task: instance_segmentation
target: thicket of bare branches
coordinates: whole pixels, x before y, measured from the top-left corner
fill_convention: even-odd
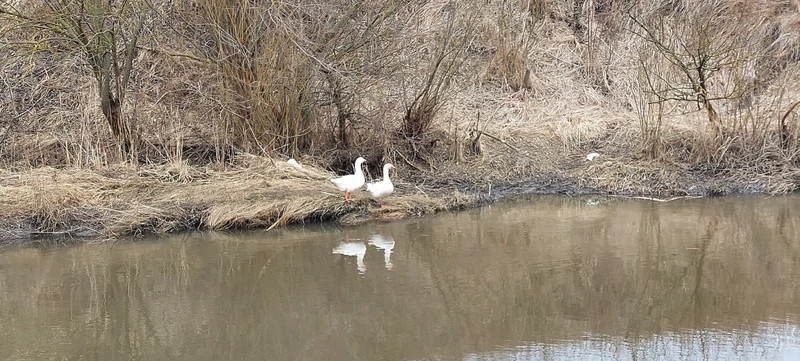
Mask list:
[[[147,4],[133,1],[126,1],[119,3],[90,0],[44,0],[40,2],[0,2],[0,16],[6,23],[3,29],[6,50],[10,61],[34,63],[36,55],[45,54],[67,57],[74,56],[81,58],[81,65],[91,72],[97,83],[100,108],[112,134],[119,147],[126,155],[135,145],[137,134],[136,124],[125,113],[125,99],[129,81],[134,70],[134,61],[138,50],[137,43],[145,25],[151,16],[151,12]]]
[[[468,123],[482,110],[489,117],[484,123],[514,124],[514,131],[539,131],[543,116],[513,110],[537,104],[566,112],[599,105],[613,112],[628,111],[613,129],[638,128],[629,147],[644,152],[646,159],[656,159],[671,151],[686,162],[722,162],[735,154],[759,154],[795,164],[798,152],[795,102],[800,40],[797,3],[786,0],[735,1],[665,0],[632,1],[586,0],[494,0],[485,2],[416,0],[343,1],[297,0],[246,3],[229,0],[197,2],[98,2],[94,0],[0,0],[0,52],[10,55],[0,60],[0,153],[5,165],[102,165],[118,160],[108,149],[120,149],[127,160],[162,161],[190,153],[201,161],[223,161],[236,152],[325,156],[342,150],[359,152],[409,145],[413,157],[421,140],[453,122]],[[456,133],[426,144],[476,145],[484,131],[476,123],[471,140],[463,142]],[[555,131],[568,150],[581,149],[583,134],[569,135],[563,126]],[[692,133],[668,133],[671,126],[685,127],[688,119],[694,119]],[[475,96],[452,97],[469,89]]]
[[[641,2],[628,10],[630,32],[642,41],[638,51],[639,86],[645,103],[639,112],[642,126],[644,147],[651,158],[659,153],[660,132],[664,114],[691,112],[692,108],[703,111],[710,132],[696,143],[692,153],[694,161],[720,161],[733,143],[750,151],[762,147],[758,154],[763,154],[763,148],[779,144],[789,158],[794,158],[798,150],[786,140],[796,137],[796,130],[789,129],[779,118],[782,113],[776,110],[787,105],[781,93],[765,94],[766,85],[784,87],[786,67],[796,62],[796,53],[800,43],[786,36],[790,30],[782,16],[790,4],[784,1],[739,2],[722,0],[706,1],[685,0],[678,2],[657,1]],[[768,104],[772,111],[765,111],[764,104]]]
[[[224,159],[230,150],[267,154],[301,154],[316,148],[335,146],[346,149],[358,146],[378,128],[369,124],[388,115],[387,109],[403,110],[403,95],[396,90],[386,91],[387,86],[403,86],[408,98],[422,95],[427,107],[441,107],[441,94],[452,87],[448,80],[459,70],[457,62],[441,60],[464,50],[460,29],[444,33],[436,42],[406,41],[413,31],[422,39],[431,39],[438,29],[413,29],[409,24],[422,11],[437,12],[445,5],[416,1],[349,2],[318,2],[312,1],[249,3],[221,0],[197,3],[162,4],[156,7],[126,2],[120,4],[90,3],[80,0],[46,1],[25,6],[11,1],[2,1],[3,47],[17,58],[4,62],[6,88],[20,90],[21,82],[12,76],[26,62],[50,65],[59,62],[50,53],[69,59],[77,55],[96,78],[100,109],[107,120],[113,141],[128,154],[140,134],[147,145],[181,142],[158,133],[168,128],[174,138],[187,138],[186,125],[213,129],[217,159]],[[146,108],[149,102],[163,110],[164,116],[181,125],[150,127],[161,119],[146,119],[140,130],[136,125],[137,117],[151,115],[144,111],[125,112],[126,107]],[[187,101],[179,98],[194,97],[202,118],[189,123],[182,117],[185,106],[168,105]],[[430,58],[431,65],[421,74],[436,81],[430,82],[403,76]],[[132,75],[136,73],[138,99],[126,101],[125,96]],[[450,7],[454,17],[467,17],[463,12],[472,10],[460,5]],[[4,134],[12,134],[19,117],[8,119]],[[431,123],[434,113],[426,107],[421,123]],[[381,104],[383,95],[396,98],[393,105]],[[391,132],[403,130],[398,117]],[[182,80],[175,70],[164,70],[168,65],[184,72]],[[76,115],[80,122],[94,122],[90,119]],[[137,17],[127,19],[137,5]],[[3,106],[20,103],[10,98]],[[418,107],[414,101],[408,108]]]

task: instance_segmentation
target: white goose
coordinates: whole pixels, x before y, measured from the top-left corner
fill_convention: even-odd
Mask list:
[[[330,180],[337,186],[339,190],[345,192],[345,202],[351,200],[350,193],[351,192],[363,186],[365,182],[365,178],[361,166],[366,160],[360,156],[356,160],[354,165],[356,173],[336,178]]]
[[[391,261],[391,254],[395,245],[394,237],[384,237],[375,233],[368,241],[369,244],[374,246],[384,251],[384,258],[385,266],[387,270],[393,270],[393,265]]]
[[[346,256],[355,256],[357,260],[357,267],[359,274],[364,274],[366,269],[364,262],[364,257],[367,249],[366,245],[362,242],[341,242],[338,246],[333,249],[333,254],[338,254]]]
[[[383,180],[378,182],[367,184],[367,189],[373,197],[377,199],[381,207],[385,206],[384,205],[382,199],[390,195],[394,191],[394,187],[390,179],[389,174],[389,170],[395,168],[392,164],[386,163],[383,168]]]

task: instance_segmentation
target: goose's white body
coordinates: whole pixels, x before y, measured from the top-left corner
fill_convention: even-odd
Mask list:
[[[391,261],[391,254],[395,245],[394,237],[384,237],[380,235],[375,234],[369,239],[368,243],[384,251],[384,260],[386,269],[391,270],[393,269],[393,265]]]
[[[388,196],[393,193],[394,187],[390,179],[389,170],[395,167],[391,164],[386,163],[383,168],[383,180],[378,182],[367,184],[367,189],[373,197],[377,199],[383,207],[382,199]]]
[[[287,163],[297,169],[301,169],[302,167],[294,158],[287,160]]]
[[[333,254],[338,254],[346,256],[352,256],[356,257],[357,261],[357,268],[360,274],[364,273],[366,269],[364,262],[364,257],[367,249],[366,245],[362,242],[343,242],[333,249]]]
[[[356,159],[354,166],[355,168],[355,173],[337,178],[331,179],[331,180],[337,187],[340,191],[345,191],[345,201],[349,201],[350,198],[349,193],[363,186],[365,182],[365,178],[361,166],[366,160],[361,157]]]

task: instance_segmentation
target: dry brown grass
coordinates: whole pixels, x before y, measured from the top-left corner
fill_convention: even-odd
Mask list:
[[[408,187],[399,179],[397,194],[389,198],[387,209],[378,209],[365,192],[356,192],[354,202],[345,203],[342,196],[329,181],[333,174],[308,165],[298,170],[280,161],[252,156],[240,156],[227,171],[173,164],[135,168],[123,165],[98,171],[76,169],[58,170],[51,168],[39,168],[22,172],[3,171],[0,175],[0,212],[3,216],[0,227],[7,230],[24,228],[35,234],[91,235],[112,237],[150,233],[169,233],[192,229],[224,230],[228,229],[271,228],[307,221],[338,220],[347,223],[399,218],[457,208],[476,203],[476,198],[459,193],[428,188],[426,193],[414,187]]]
[[[795,38],[793,29],[800,16],[794,13],[764,11],[752,19],[758,26],[749,30],[764,36],[770,47],[765,51],[754,44],[743,53],[731,55],[743,62],[714,77],[712,90],[720,96],[731,88],[750,90],[747,97],[714,100],[722,130],[717,134],[707,126],[708,118],[692,104],[666,104],[663,118],[658,125],[647,118],[643,124],[636,110],[646,101],[645,86],[637,74],[637,57],[642,43],[629,33],[617,31],[626,27],[624,17],[614,13],[617,24],[597,24],[593,70],[600,76],[587,75],[587,41],[576,36],[564,22],[548,21],[534,24],[535,33],[525,38],[528,50],[523,56],[531,65],[532,90],[511,92],[501,86],[492,87],[491,80],[513,76],[514,71],[497,66],[496,61],[504,56],[504,45],[491,15],[484,38],[495,47],[472,65],[485,71],[471,79],[456,99],[442,110],[441,128],[459,130],[458,135],[451,131],[450,136],[467,147],[470,141],[464,134],[475,125],[476,113],[481,112],[481,128],[514,146],[515,150],[493,139],[482,138],[483,155],[469,156],[454,165],[452,152],[443,151],[435,173],[445,179],[456,179],[485,188],[514,182],[547,184],[559,179],[572,181],[578,187],[588,187],[603,192],[633,194],[726,194],[740,192],[788,193],[796,190],[799,184],[796,111],[788,114],[784,145],[779,120],[799,95],[796,57],[790,48]],[[759,6],[763,9],[797,6],[779,1],[764,1]],[[587,161],[584,155],[596,151],[602,155],[593,162]],[[773,40],[760,32],[767,28],[774,29]],[[760,67],[754,63],[758,60],[772,65]],[[743,85],[742,81],[754,81],[756,85]],[[649,135],[656,145],[648,147]],[[672,78],[681,74],[664,74]]]

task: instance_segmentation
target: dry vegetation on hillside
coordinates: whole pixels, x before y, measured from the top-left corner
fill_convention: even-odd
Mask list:
[[[370,173],[377,174],[383,161],[397,164],[400,176],[419,197],[433,190],[487,191],[491,187],[530,183],[521,189],[553,190],[555,183],[616,193],[657,194],[724,194],[732,192],[784,193],[796,190],[800,173],[796,102],[800,102],[800,4],[787,0],[548,0],[441,1],[437,0],[297,0],[244,3],[230,0],[184,1],[0,0],[0,65],[0,164],[4,179],[0,193],[13,201],[0,203],[0,207],[23,204],[21,184],[34,185],[36,174],[54,172],[94,179],[123,168],[134,170],[116,175],[135,183],[143,178],[125,176],[178,165],[193,175],[211,170],[223,178],[268,171],[257,167],[246,172],[233,164],[243,156],[298,160],[334,172],[350,171],[356,155],[366,156]],[[160,179],[167,187],[185,187],[196,179],[178,180]],[[8,209],[3,214],[30,214],[31,209]],[[590,163],[583,156],[595,150],[602,155]],[[90,203],[89,191],[80,191],[80,204]],[[52,192],[67,192],[52,180]],[[102,202],[121,202],[123,195]]]

